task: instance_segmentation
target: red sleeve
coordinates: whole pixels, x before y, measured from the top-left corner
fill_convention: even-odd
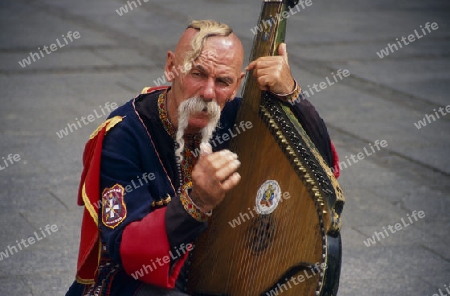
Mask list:
[[[168,288],[173,288],[183,265],[187,258],[188,252],[184,246],[180,246],[176,253],[171,253],[170,248],[170,244],[166,233],[165,216],[166,208],[162,208],[154,211],[139,221],[132,222],[124,229],[120,249],[121,258],[125,271],[136,279],[156,286]],[[175,261],[171,269],[171,259]]]
[[[339,158],[337,151],[333,143],[330,140],[332,153],[333,161],[333,172],[336,179],[340,176]]]

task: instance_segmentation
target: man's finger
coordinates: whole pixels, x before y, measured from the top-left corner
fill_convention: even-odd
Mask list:
[[[215,177],[216,176],[216,172],[230,163],[236,160],[237,160],[237,155],[228,150],[221,150],[221,151],[213,153],[204,157],[201,161],[202,165],[203,168],[208,170],[210,174],[214,174]],[[200,164],[200,161],[197,163]],[[214,175],[211,175],[212,178],[213,176]]]
[[[229,150],[228,149],[224,149],[224,150],[219,151],[211,154],[208,158],[208,160],[215,163],[216,162],[224,162],[232,160],[237,159],[237,155]]]
[[[228,178],[239,168],[241,164],[239,160],[235,159],[235,160],[230,161],[218,170],[217,171],[215,175],[218,181],[220,181],[220,182],[227,179]]]
[[[247,71],[253,70],[254,66],[255,68],[256,63],[257,62],[253,61],[244,69]]]
[[[227,191],[231,189],[238,184],[241,179],[241,177],[239,173],[235,172],[235,173],[228,178],[228,179],[223,182],[221,186],[223,190]]]

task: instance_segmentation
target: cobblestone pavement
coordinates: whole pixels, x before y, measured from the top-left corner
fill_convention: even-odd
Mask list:
[[[287,40],[292,71],[305,90],[326,81],[326,86],[309,97],[327,123],[342,162],[341,184],[348,200],[344,209],[342,276],[339,295],[432,295],[450,285],[449,211],[450,173],[450,73],[450,1],[373,1],[365,0],[313,1],[289,18]],[[192,19],[212,18],[231,24],[243,41],[248,54],[260,9],[260,2],[231,0],[221,1],[142,1],[126,13],[117,11],[126,1],[107,1],[15,0],[0,3],[0,86],[2,92],[0,114],[0,224],[0,295],[63,295],[74,278],[82,209],[76,205],[77,188],[81,171],[81,157],[87,137],[106,116],[108,104],[126,102],[145,86],[154,85],[161,76],[167,49],[173,48],[185,25]],[[339,69],[350,71],[350,77],[332,79]],[[20,251],[18,244],[23,238],[29,244]],[[394,233],[389,228],[397,223],[402,227]],[[384,140],[385,145],[379,149],[374,145]],[[421,213],[421,218],[412,218],[413,213]],[[67,127],[66,134],[59,132]]]

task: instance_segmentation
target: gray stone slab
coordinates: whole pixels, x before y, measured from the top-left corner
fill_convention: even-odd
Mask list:
[[[360,248],[347,247],[343,252],[343,264],[342,277],[344,280],[351,279],[366,279],[364,280],[376,279],[403,278],[407,276],[412,277],[420,277],[426,275],[439,275],[448,271],[448,261],[444,260],[439,256],[419,246],[411,246],[407,248],[399,246],[379,247],[368,248],[364,247]],[[416,283],[415,288],[419,287],[421,283]]]
[[[344,187],[346,199],[343,218],[343,223],[349,227],[355,227],[375,225],[384,226],[387,221],[394,221],[404,214],[403,210],[395,207],[390,203],[379,198],[375,195],[368,193],[361,189],[356,190],[349,186]]]
[[[446,201],[442,201],[448,189],[448,184],[443,183],[441,174],[431,172],[428,170],[420,167],[420,165],[411,166],[409,173],[404,173],[400,168],[396,175],[390,175],[392,182],[380,186],[377,184],[373,184],[368,190],[385,199],[390,200],[393,204],[397,204],[406,209],[416,210],[418,206],[431,213],[440,212],[446,208],[438,209],[441,205],[445,205]],[[397,161],[390,159],[386,166],[396,166],[404,164],[406,160]],[[411,204],[407,201],[411,196],[415,196],[418,194],[422,194],[417,199],[418,203]],[[433,178],[432,180],[421,179],[425,182],[422,183],[419,178],[425,178],[426,175],[432,175],[437,182],[433,182]],[[442,220],[443,215],[434,217]]]
[[[31,287],[24,282],[21,277],[10,277],[8,278],[0,278],[0,294],[3,295],[20,296],[18,295],[29,296],[33,296]]]
[[[443,293],[447,293],[446,288],[446,287],[450,289],[450,283],[449,279],[450,273],[450,269],[446,271],[445,271],[438,275],[425,275],[421,278],[435,288],[429,290],[426,294],[431,296],[436,293],[439,295],[439,288]]]
[[[403,198],[403,206],[411,210],[423,210],[428,216],[430,218],[434,220],[449,221],[448,210],[450,207],[450,202],[449,193],[435,193],[429,188],[425,187],[421,187],[419,190],[410,195]]]
[[[68,31],[80,31],[82,37],[77,40],[78,45],[106,45],[115,44],[114,40],[104,38],[101,34],[89,30],[85,33],[81,33],[86,27],[77,23],[72,22],[55,13],[46,12],[41,9],[36,9],[35,3],[30,3],[23,1],[15,1],[12,3],[4,3],[1,12],[1,20],[0,27],[9,29],[0,31],[1,40],[5,40],[2,44],[1,48],[13,49],[34,50],[39,46],[52,44],[63,34],[67,34]],[[11,26],[12,23],[21,23],[21,26]],[[24,18],[29,21],[23,22]],[[33,18],[29,17],[33,14]]]
[[[163,85],[168,85],[167,81],[163,81],[164,69],[162,65],[143,70],[127,71],[123,73],[124,75],[121,80],[115,83],[129,90],[131,97],[140,92],[145,86],[151,87],[158,86],[158,84]],[[160,60],[165,62],[163,56]]]
[[[64,244],[64,240],[68,239],[72,241],[76,241],[76,245],[79,243],[80,231],[80,226],[82,218],[83,212],[83,207],[78,207],[68,210],[61,210],[53,208],[49,208],[47,211],[48,215],[44,216],[38,211],[28,211],[27,213],[23,213],[23,217],[35,225],[44,226],[48,224],[56,224],[58,227],[58,231],[54,234],[49,241],[53,245]],[[67,254],[69,253],[61,249],[61,252]]]
[[[35,117],[21,116],[22,111],[18,110],[9,112],[9,114],[0,120],[3,126],[4,133],[13,136],[25,136],[24,142],[34,136],[45,134],[54,136],[58,139],[56,132],[67,127],[69,117],[72,121],[70,123],[78,124],[75,119],[78,118],[72,111],[61,109],[61,113],[52,113],[51,109],[42,112],[36,111]],[[35,124],[37,119],[40,124]],[[72,127],[73,131],[75,131],[75,127]],[[56,111],[57,107],[52,109]]]
[[[448,237],[448,231],[446,231],[448,227],[449,223],[448,221],[442,221],[441,219],[437,219],[434,221],[428,221],[427,223],[423,224],[419,224],[418,223],[417,228],[427,233],[432,236],[437,238],[442,241],[447,241]]]
[[[401,108],[397,104],[378,99],[374,96],[348,89],[343,92],[342,88],[347,88],[341,84],[333,87],[333,98],[339,98],[339,107],[333,108],[321,113],[323,117],[328,119],[328,113],[336,113],[330,118],[341,130],[345,130],[352,134],[372,142],[376,140],[387,140],[389,149],[393,150],[414,159],[428,164],[444,172],[449,173],[449,167],[448,158],[441,152],[446,149],[450,143],[449,134],[445,132],[449,123],[447,120],[438,120],[432,123],[433,131],[427,131],[423,129],[418,130],[413,124],[424,117],[424,113]],[[331,98],[327,101],[324,92],[321,106],[331,105]],[[341,117],[338,121],[332,117]],[[421,139],[419,143],[417,139]],[[364,149],[363,145],[360,149]]]
[[[0,75],[0,85],[2,88],[2,95],[0,99],[2,103],[2,111],[6,108],[10,110],[13,109],[23,110],[31,108],[31,111],[41,111],[46,109],[51,103],[55,103],[60,107],[70,106],[71,104],[75,104],[74,99],[76,92],[69,88],[68,87],[70,80],[60,75],[48,75],[42,74],[40,75],[26,75],[28,76],[14,75],[8,76]],[[76,102],[76,104],[80,104],[80,102]]]
[[[101,50],[95,50],[95,54],[110,62],[111,64],[118,65],[140,65],[150,67],[156,66],[155,65],[152,60],[148,59],[148,57],[144,57],[140,55],[131,49],[103,49],[105,50],[99,49]]]
[[[372,248],[376,246],[402,246],[406,247],[415,246],[422,246],[440,255],[443,259],[450,260],[450,251],[448,247],[450,240],[449,238],[438,238],[420,230],[418,230],[416,225],[423,223],[427,223],[426,218],[419,219],[419,221],[411,220],[415,223],[411,223],[406,215],[395,221],[388,222],[382,227],[360,227],[356,226],[357,231],[366,235],[366,237],[359,243],[368,248]],[[398,232],[394,227],[396,223],[400,223],[399,230]],[[403,218],[404,224],[401,219],[401,218]]]
[[[438,212],[445,208],[441,204],[437,205],[433,202],[424,203],[429,200],[428,196],[435,197],[430,199],[442,203],[441,199],[445,198],[446,194],[449,190],[450,183],[446,182],[441,173],[425,168],[419,163],[411,163],[411,161],[400,156],[389,153],[382,153],[375,157],[367,158],[362,162],[358,162],[351,167],[342,171],[341,181],[348,186],[353,187],[358,186],[366,189],[368,193],[373,194],[393,204],[411,210],[418,210],[403,200],[412,196],[422,195],[422,198],[418,197],[419,204],[425,204],[423,210],[434,209],[430,212],[435,212],[439,208]],[[333,138],[341,157],[357,153],[357,147],[361,146],[361,141],[353,139],[347,135],[343,134]],[[368,170],[375,172],[371,176],[371,182],[365,182],[358,178],[359,174],[367,174]],[[442,221],[447,215],[440,214],[432,216]],[[385,177],[382,183],[380,181],[381,176]],[[360,185],[357,185],[359,180]]]
[[[24,189],[15,187],[11,189],[6,193],[2,192],[0,196],[5,199],[0,209],[0,213],[15,212],[26,213],[30,211],[35,211],[39,210],[44,212],[50,209],[66,210],[66,206],[61,202],[63,201],[57,199],[52,193],[45,189]]]
[[[19,53],[3,54],[4,62],[2,65],[0,70],[13,70],[17,72],[51,68],[55,72],[59,69],[76,69],[91,66],[108,66],[113,64],[106,59],[103,59],[101,55],[96,54],[90,51],[83,50],[75,51],[64,51],[65,47],[72,45],[69,44],[49,54],[43,52],[41,55],[39,50],[32,50],[27,53]],[[33,54],[37,52],[37,56]]]
[[[426,113],[431,113],[433,108],[450,104],[450,101],[444,88],[435,88],[441,85],[446,81],[450,81],[450,76],[447,70],[450,65],[450,60],[444,58],[438,59],[417,59],[412,64],[410,60],[404,60],[390,59],[386,58],[380,61],[359,62],[349,62],[346,64],[333,64],[334,69],[347,68],[352,74],[365,79],[391,88],[415,96],[419,96],[423,99],[435,103],[430,105],[430,110],[422,110]],[[407,87],[413,84],[420,85],[411,89]],[[391,75],[388,73],[395,73],[395,78]],[[427,82],[438,79],[431,84]]]
[[[46,0],[40,2],[43,3],[47,6],[53,7],[57,7],[62,9],[67,10],[76,15],[84,16],[90,18],[95,18],[99,17],[101,21],[106,21],[106,17],[111,17],[111,14],[115,13],[115,9],[125,4],[120,1],[108,1],[103,3],[101,2],[91,2],[87,0],[82,0],[75,3],[73,2],[63,2],[55,0]],[[144,5],[144,0],[140,2]],[[147,2],[146,5],[152,5]],[[87,11],[86,7],[90,7]]]
[[[174,18],[170,18],[165,15],[155,8],[156,4],[152,3],[145,3],[141,1],[142,5],[121,16],[115,11],[127,3],[111,2],[104,7],[98,7],[87,14],[84,7],[93,5],[90,3],[76,3],[79,5],[73,5],[51,1],[45,1],[50,5],[43,5],[41,9],[48,10],[56,10],[61,15],[70,19],[79,24],[89,24],[91,29],[98,31],[102,31],[105,35],[113,39],[119,35],[125,38],[145,44],[147,39],[154,41],[161,44],[168,42],[171,38],[175,38],[181,34],[182,30],[180,27],[187,23],[188,18],[184,17],[180,25],[180,21]],[[168,35],[163,37],[159,32],[164,32]],[[153,22],[151,26],[147,25],[149,21]],[[128,30],[131,26],[134,30]],[[114,32],[119,34],[114,36]]]
[[[366,61],[383,62],[376,53],[387,47],[388,43],[396,44],[395,37],[390,42],[384,41],[364,42],[360,44],[356,42],[352,42],[341,44],[322,44],[312,45],[289,43],[287,49],[294,53],[299,57],[306,60],[312,60],[324,62],[328,62],[345,61],[345,63],[350,63],[358,61]],[[444,39],[439,39],[430,37],[431,40],[426,40],[429,42],[423,42],[412,43],[408,46],[403,47],[393,53],[390,50],[388,56],[383,57],[384,60],[393,59],[393,60],[413,58],[438,58],[442,55],[448,55],[449,51],[448,48],[449,42]]]
[[[15,274],[26,275],[33,275],[39,272],[65,272],[70,269],[73,270],[74,262],[76,262],[76,255],[69,255],[59,251],[59,249],[47,250],[43,250],[36,247],[40,242],[36,242],[34,245],[17,253],[8,259],[8,262],[4,261],[0,262],[0,276],[4,277]]]
[[[26,150],[24,150],[15,146],[16,143],[7,144],[3,143],[3,145],[0,145],[0,150],[2,154],[0,163],[1,167],[0,174],[3,177],[10,176],[8,177],[14,176],[20,173],[31,173],[29,174],[37,173],[42,169],[35,166],[35,163]],[[10,138],[5,135],[4,138]]]
[[[82,159],[82,153],[84,146],[84,142],[80,143],[76,146],[63,138],[61,139],[54,133],[47,136],[19,136],[13,134],[3,135],[4,144],[0,146],[4,152],[3,158],[10,154],[19,154],[20,158],[20,162],[14,162],[14,164],[7,167],[2,171],[3,175],[10,175],[18,172],[22,178],[27,179],[27,177],[48,178],[47,185],[52,184],[50,181],[52,176],[47,174],[56,166],[64,167],[67,173],[79,169],[81,164],[75,163]],[[86,131],[87,136],[91,131]],[[75,169],[70,169],[75,165]],[[66,138],[70,139],[69,134]]]
[[[24,276],[23,280],[31,289],[33,295],[39,295],[60,296],[65,294],[70,286],[74,280],[74,276],[69,272],[61,272],[59,273],[43,273],[37,274],[33,276]]]
[[[429,21],[436,21],[443,26],[448,24],[448,20],[445,16],[445,8],[447,4],[440,1],[428,6],[417,2],[409,3],[392,4],[391,2],[383,1],[375,3],[356,1],[348,1],[337,3],[333,3],[329,1],[312,1],[313,5],[309,7],[298,17],[293,17],[288,20],[289,24],[288,37],[296,35],[293,39],[301,41],[308,44],[315,43],[333,43],[345,41],[369,41],[375,39],[394,38],[407,34]],[[436,35],[446,34],[444,30],[436,30]],[[351,13],[351,17],[347,16]]]
[[[344,248],[346,248],[346,246],[356,246],[366,239],[366,236],[361,233],[360,232],[353,229],[351,225],[345,220],[344,219],[343,227],[341,231],[341,235],[342,241]],[[344,213],[347,214],[349,213]]]
[[[104,109],[107,102],[111,103],[114,102],[119,105],[125,103],[141,91],[142,87],[137,89],[132,94],[129,89],[125,89],[122,84],[129,81],[125,74],[126,70],[122,72],[97,74],[75,74],[64,76],[64,79],[68,89],[72,91],[76,92],[78,100],[71,100],[73,108],[77,113],[77,115],[86,116],[95,109],[98,113],[102,111],[100,107],[101,105]],[[145,82],[145,78],[141,76],[142,83]],[[80,100],[85,104],[77,104]]]
[[[9,246],[17,245],[16,240],[20,241],[21,239],[25,239],[31,234],[35,231],[31,225],[27,221],[20,213],[11,211],[3,213],[0,217],[1,226],[2,225],[6,226],[0,229],[0,252],[5,252]],[[7,250],[7,254],[2,257],[3,261],[7,262],[11,257],[15,256],[15,250],[12,249],[13,253]],[[2,196],[2,203],[6,199]],[[8,255],[8,257],[5,256]]]
[[[340,296],[356,296],[365,295],[369,296],[388,295],[408,296],[412,295],[416,296],[427,295],[431,295],[430,291],[435,291],[435,288],[418,277],[413,277],[406,275],[402,276],[390,278],[354,279],[346,279],[344,283],[340,287],[338,294]]]

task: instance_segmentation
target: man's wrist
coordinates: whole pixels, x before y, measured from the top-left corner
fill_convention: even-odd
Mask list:
[[[287,102],[293,102],[297,99],[301,92],[301,89],[299,85],[295,79],[294,80],[294,86],[292,91],[288,93],[280,94],[272,92],[275,96],[276,96],[281,100]]]
[[[197,205],[192,199],[190,195],[191,191],[191,190],[190,186],[185,186],[185,187],[181,192],[179,197],[182,204],[184,208],[188,213],[189,215],[198,221],[203,222],[207,221],[210,216],[212,215],[212,211],[205,212],[200,205]]]

